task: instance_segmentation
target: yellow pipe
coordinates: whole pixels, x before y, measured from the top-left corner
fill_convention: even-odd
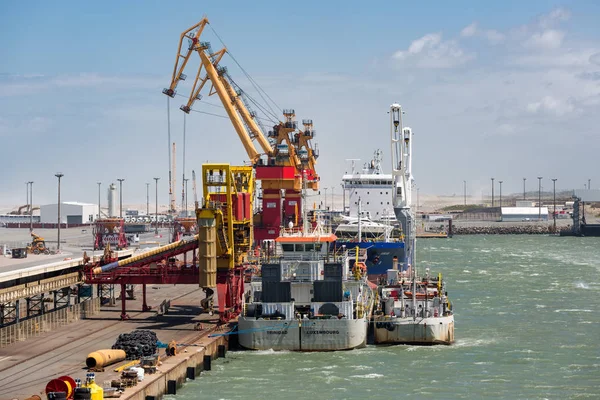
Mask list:
[[[101,368],[108,365],[125,360],[126,354],[124,350],[105,349],[96,351],[89,354],[86,359],[86,364],[88,368]]]

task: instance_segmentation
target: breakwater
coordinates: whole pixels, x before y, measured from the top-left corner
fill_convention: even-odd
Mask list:
[[[522,226],[453,226],[453,235],[463,235],[486,234],[508,235],[517,234],[548,234],[553,232],[553,225],[526,225]]]

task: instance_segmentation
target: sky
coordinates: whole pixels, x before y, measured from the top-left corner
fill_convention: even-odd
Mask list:
[[[161,91],[170,84],[180,34],[206,15],[211,23],[202,36],[216,50],[226,45],[230,54],[220,62],[247,93],[263,105],[267,104],[245,76],[245,70],[273,101],[272,108],[294,108],[298,120],[313,119],[320,155],[317,166],[323,187],[340,189],[341,176],[350,170],[350,158],[368,162],[376,149],[383,149],[385,170],[390,171],[389,105],[396,102],[403,106],[405,124],[413,129],[413,169],[419,193],[462,196],[465,180],[468,194],[476,199],[491,194],[491,177],[503,182],[503,193],[522,192],[524,177],[530,191],[536,190],[541,175],[543,189],[550,190],[555,177],[557,190],[583,188],[590,178],[593,188],[600,186],[597,161],[600,150],[600,30],[597,25],[600,3],[592,1],[405,2],[323,1],[285,2],[196,2],[187,4],[158,1],[106,2],[57,1],[0,2],[0,205],[25,204],[26,181],[33,181],[34,204],[54,202],[57,194],[56,172],[62,172],[61,193],[63,201],[97,202],[99,181],[102,185],[102,200],[105,205],[107,185],[123,178],[123,203],[146,203],[146,183],[151,183],[150,199],[154,201],[154,177],[158,177],[159,203],[168,202],[168,129],[177,145],[176,192],[180,202],[183,166],[183,96],[170,100],[170,126],[167,122],[167,98]],[[186,118],[186,177],[206,162],[243,163],[248,158],[218,98],[205,94]],[[177,87],[180,95],[188,95],[197,66],[190,62],[189,78]]]

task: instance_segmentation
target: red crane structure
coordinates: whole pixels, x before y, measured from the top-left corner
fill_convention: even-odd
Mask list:
[[[280,121],[265,135],[258,121],[256,113],[249,109],[248,95],[236,84],[228,73],[227,68],[219,64],[227,51],[226,47],[214,53],[209,43],[200,41],[201,36],[209,21],[204,17],[200,22],[186,30],[181,34],[170,86],[163,90],[164,94],[174,98],[178,83],[186,78],[184,71],[192,54],[197,53],[201,61],[187,103],[179,108],[188,114],[194,102],[202,99],[201,92],[209,80],[211,85],[208,96],[217,94],[245,149],[256,172],[256,180],[261,181],[262,197],[262,207],[255,217],[254,238],[259,243],[266,239],[273,239],[278,236],[281,227],[292,222],[301,228],[302,224],[301,216],[303,180],[306,188],[316,190],[319,186],[319,177],[315,169],[316,161],[319,155],[318,150],[311,142],[315,134],[312,120],[303,120],[303,129],[299,129],[293,109],[283,110],[284,122]],[[256,140],[263,152],[258,151],[254,144]]]

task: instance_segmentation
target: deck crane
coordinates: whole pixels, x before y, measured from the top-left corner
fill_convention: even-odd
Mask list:
[[[211,85],[208,96],[217,94],[227,113],[256,171],[256,179],[261,182],[262,194],[262,211],[257,216],[254,228],[256,242],[277,237],[281,226],[291,221],[298,221],[298,226],[303,226],[298,214],[302,208],[301,194],[304,176],[306,179],[306,187],[315,190],[319,188],[319,177],[315,169],[319,151],[311,142],[315,135],[312,120],[303,120],[304,130],[298,129],[294,110],[283,110],[284,121],[278,123],[265,135],[255,119],[256,114],[250,110],[245,102],[244,93],[231,78],[225,66],[218,65],[226,52],[226,48],[213,52],[209,43],[200,41],[200,37],[209,21],[204,17],[199,23],[189,28],[180,35],[179,46],[170,86],[163,90],[164,94],[174,98],[178,83],[186,78],[184,71],[192,54],[197,53],[200,58],[200,63],[193,86],[186,104],[181,106],[182,111],[189,113],[195,101],[202,98],[200,93],[209,81]],[[256,149],[254,141],[258,142],[261,152]],[[184,46],[184,40],[188,40],[188,46]]]
[[[413,210],[411,210],[411,206],[412,188],[414,184],[414,179],[412,173],[412,132],[411,128],[403,126],[402,117],[403,113],[401,105],[395,103],[390,106],[391,155],[392,153],[392,175],[395,189],[393,192],[393,204],[395,213],[398,220],[401,224],[406,246],[405,269],[409,263],[414,265],[414,254],[416,235],[416,223]]]

